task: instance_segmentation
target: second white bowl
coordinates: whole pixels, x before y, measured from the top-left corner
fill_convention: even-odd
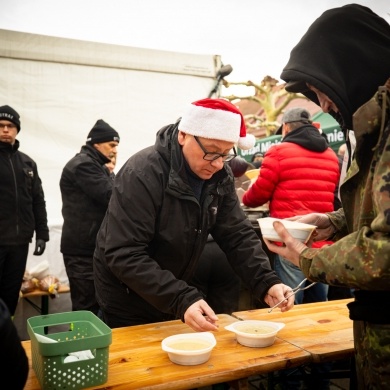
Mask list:
[[[245,346],[252,347],[266,347],[271,345],[274,343],[276,335],[280,329],[281,329],[286,325],[283,323],[274,322],[255,320],[246,320],[242,321],[238,321],[228,325],[224,328],[235,333],[237,341],[241,344]]]
[[[262,236],[267,239],[273,241],[281,241],[280,237],[275,230],[273,226],[273,221],[280,221],[285,227],[292,236],[297,239],[305,243],[307,242],[316,227],[317,226],[283,219],[280,219],[269,217],[257,219],[261,230]]]

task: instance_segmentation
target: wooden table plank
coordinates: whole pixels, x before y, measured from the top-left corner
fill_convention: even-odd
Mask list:
[[[21,298],[26,298],[44,296],[50,296],[49,292],[48,291],[44,291],[38,288],[28,293],[21,294]],[[57,291],[58,294],[67,293],[71,292],[70,291],[70,287],[68,285],[64,284],[60,284]]]
[[[45,315],[49,313],[49,296],[51,300],[56,295],[51,294],[47,291],[43,291],[38,288],[28,293],[21,293],[21,298],[24,298],[33,308],[37,310],[40,315]],[[70,287],[67,285],[60,284],[56,294],[62,294],[70,292]],[[37,297],[41,297],[41,305],[40,307],[30,300],[30,298],[34,298]]]
[[[268,309],[260,309],[236,312],[231,315],[242,320],[254,319],[258,320],[283,322],[287,325],[278,333],[278,337],[295,345],[311,353],[313,357],[313,362],[321,362],[348,358],[354,355],[352,322],[349,318],[347,303],[354,299],[344,299],[331,301],[306,304],[295,305],[293,309],[287,312],[283,313],[276,309],[272,312],[268,314]]]
[[[188,389],[207,386],[218,383],[237,381],[244,387],[242,379],[255,375],[293,367],[308,363],[312,360],[309,353],[281,339],[277,338],[274,345],[266,348],[251,348],[242,346],[236,342],[234,334],[223,327],[238,320],[234,317],[224,314],[219,314],[219,331],[214,333],[217,343],[208,362],[194,366],[182,366],[172,363],[165,352],[161,348],[161,341],[168,336],[180,333],[192,333],[191,329],[180,321],[173,321],[112,329],[113,340],[109,350],[109,361],[108,380],[105,384],[93,387],[96,389],[127,390],[145,388],[159,390],[167,389],[171,390]],[[31,341],[22,342],[28,355],[30,364],[30,371],[25,390],[35,390],[40,389],[39,383],[31,366]]]

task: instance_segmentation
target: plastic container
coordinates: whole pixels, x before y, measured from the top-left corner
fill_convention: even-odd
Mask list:
[[[196,333],[187,333],[170,336],[162,340],[162,350],[167,352],[170,360],[174,363],[182,365],[196,365],[204,363],[208,361],[211,355],[212,350],[216,345],[216,340],[213,334],[209,332],[200,332]]]
[[[281,240],[278,234],[275,230],[273,226],[273,222],[280,221],[292,236],[296,239],[304,243],[308,241],[311,235],[316,228],[316,226],[314,225],[292,221],[285,219],[280,219],[269,217],[257,219],[258,221],[263,238],[269,239],[271,241],[275,241],[280,242]]]
[[[274,322],[269,321],[249,320],[241,320],[228,325],[224,328],[235,333],[237,341],[241,344],[248,347],[266,347],[274,344],[275,339],[276,335],[285,325],[284,323]]]
[[[31,317],[27,321],[27,329],[31,340],[32,360],[32,366],[43,390],[64,390],[71,389],[76,390],[106,383],[108,375],[108,366],[109,346],[112,340],[112,334],[111,329],[90,311],[76,311],[72,312],[60,313]],[[68,353],[88,351],[89,355],[94,357],[86,360],[76,360],[68,363],[63,360],[70,361]],[[37,334],[45,337],[38,337]]]

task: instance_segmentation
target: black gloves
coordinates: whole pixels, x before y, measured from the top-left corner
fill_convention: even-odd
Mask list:
[[[44,253],[46,245],[46,243],[45,241],[41,239],[37,239],[36,241],[36,245],[35,250],[33,254],[36,255],[40,256],[41,255]]]

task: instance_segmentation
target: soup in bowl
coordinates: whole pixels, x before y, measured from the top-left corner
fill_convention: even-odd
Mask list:
[[[162,342],[162,350],[168,353],[169,359],[174,363],[182,365],[195,365],[204,363],[208,361],[211,355],[212,350],[216,344],[216,340],[213,334],[209,332],[200,332],[198,333],[194,333],[180,334],[167,337]]]
[[[235,333],[237,341],[241,344],[245,346],[252,347],[266,347],[271,345],[274,343],[276,335],[285,325],[284,323],[254,320],[247,320],[243,321],[238,321],[231,324],[224,328]]]

